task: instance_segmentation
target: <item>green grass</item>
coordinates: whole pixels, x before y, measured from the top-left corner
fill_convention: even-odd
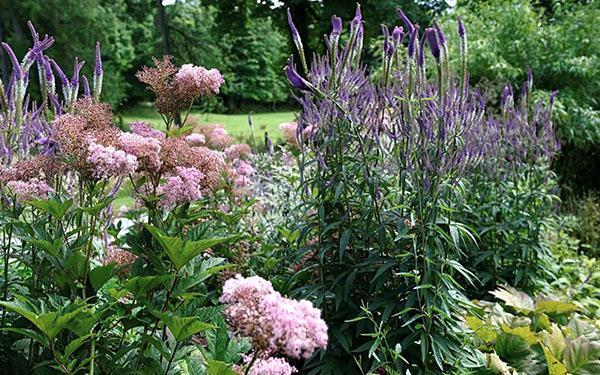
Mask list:
[[[264,133],[267,132],[273,141],[281,140],[283,136],[279,128],[279,124],[283,122],[290,122],[295,120],[295,112],[272,112],[270,113],[252,113],[252,119],[254,136],[257,143],[262,142],[264,138]],[[201,124],[215,123],[222,124],[230,134],[240,139],[249,139],[250,135],[250,130],[248,124],[248,114],[227,114],[203,113],[192,111],[191,116],[196,116],[199,120]],[[154,127],[164,130],[164,124],[159,114],[153,108],[140,106],[122,111],[118,114],[122,119],[125,124],[134,121],[145,121],[151,123]]]

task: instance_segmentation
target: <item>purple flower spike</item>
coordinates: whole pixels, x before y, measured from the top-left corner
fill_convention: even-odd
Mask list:
[[[287,18],[290,29],[294,43],[301,43],[300,35],[293,21],[291,13],[289,8],[287,8]]]
[[[393,42],[395,45],[399,45],[403,38],[404,37],[403,28],[399,26],[395,26],[392,33],[392,38]]]
[[[287,65],[284,70],[286,77],[291,84],[295,87],[301,90],[307,90],[308,88],[307,83],[297,72],[294,65],[292,57],[290,58]]]
[[[84,75],[83,74],[82,79],[84,91],[84,96],[86,97],[90,97],[91,95],[90,89],[89,82],[86,76]]]
[[[61,68],[60,67],[54,60],[50,59],[50,61],[55,70],[58,75],[62,85],[68,87],[69,85],[69,81],[68,79]]]
[[[342,19],[335,15],[331,17],[332,27],[331,36],[340,36],[342,31]]]
[[[22,79],[23,75],[19,62],[11,47],[6,43],[3,42],[2,45],[6,51],[9,56],[13,65],[13,70],[15,77],[16,80]]]
[[[442,46],[446,44],[446,40],[445,36],[443,32],[436,21],[434,21],[434,25],[439,41]]]
[[[54,76],[52,70],[51,63],[50,65],[50,60],[47,56],[43,56],[42,61],[42,63],[44,67],[45,74],[45,78],[47,82],[53,82],[54,80]]]
[[[408,47],[408,55],[411,59],[415,56],[416,46],[416,41],[418,37],[418,25],[417,27],[412,29],[414,30],[410,33]]]
[[[418,66],[420,67],[424,67],[425,63],[425,50],[424,45],[426,38],[424,34],[420,41],[420,47],[418,57]]]
[[[357,4],[356,10],[355,12],[355,16],[352,21],[351,26],[353,30],[354,30],[360,27],[361,24],[362,26],[362,15],[360,7],[360,4]]]
[[[402,21],[404,23],[408,30],[409,35],[411,35],[414,33],[415,29],[415,27],[410,20],[404,13],[401,9],[397,9],[397,14]]]
[[[97,77],[103,74],[103,70],[101,56],[100,42],[97,42],[96,46],[95,57],[95,66],[94,73]]]
[[[80,71],[83,66],[86,62],[84,61],[79,62],[78,58],[75,58],[74,68],[73,75],[71,81],[71,85],[76,87],[79,83],[79,79]]]
[[[430,47],[431,52],[434,58],[439,61],[440,57],[440,47],[437,34],[436,31],[432,28],[427,28],[425,31],[425,35],[427,39],[427,41]]]
[[[463,22],[460,16],[459,15],[457,19],[458,23],[458,32],[460,37],[462,38],[466,37],[466,30]]]

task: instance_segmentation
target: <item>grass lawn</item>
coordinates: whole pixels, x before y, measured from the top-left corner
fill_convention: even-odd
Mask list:
[[[290,122],[295,120],[295,116],[294,112],[273,112],[271,113],[252,113],[252,120],[254,131],[254,136],[257,143],[262,142],[264,138],[264,133],[268,132],[270,137],[274,141],[282,139],[282,134],[279,128],[279,124],[283,122]],[[199,120],[201,124],[214,123],[218,123],[224,125],[228,132],[239,139],[249,139],[250,135],[250,130],[248,124],[248,114],[235,114],[231,115],[225,114],[207,113],[193,112],[189,116],[196,116]],[[124,123],[128,123],[134,121],[145,121],[150,123],[155,127],[159,129],[164,129],[164,124],[159,114],[153,108],[140,106],[122,111],[116,115],[121,117]]]

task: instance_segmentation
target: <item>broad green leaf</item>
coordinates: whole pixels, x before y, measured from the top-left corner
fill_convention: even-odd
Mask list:
[[[482,340],[486,343],[490,343],[494,341],[497,336],[497,332],[493,329],[487,325],[480,319],[476,317],[472,316],[467,316],[465,319],[468,327]]]
[[[131,292],[137,297],[142,295],[169,280],[174,276],[167,274],[166,275],[146,276],[138,276],[130,279],[125,283],[124,287]]]
[[[564,364],[559,361],[545,345],[542,345],[548,368],[548,375],[567,375],[567,369]]]
[[[504,301],[506,305],[514,308],[519,311],[528,312],[533,311],[534,307],[534,302],[532,298],[527,294],[509,286],[504,287],[499,287],[495,290],[490,293],[500,300]]]
[[[559,359],[563,359],[563,354],[566,347],[566,343],[565,339],[561,330],[557,325],[553,323],[549,329],[540,333],[544,346],[550,351],[553,356]]]
[[[92,334],[88,334],[88,335],[83,336],[71,341],[66,346],[64,352],[64,357],[68,357],[80,347],[85,343],[89,340],[88,339],[92,336]]]
[[[26,238],[25,241],[34,246],[46,252],[52,256],[57,257],[59,251],[63,244],[62,239],[58,238],[51,242],[46,240],[39,239],[33,238]]]
[[[533,361],[535,353],[531,350],[529,345],[526,340],[516,335],[504,333],[501,333],[497,338],[495,346],[495,350],[501,359],[506,362],[511,366],[520,371],[524,371],[534,363]]]
[[[152,313],[159,318],[164,323],[165,323],[177,341],[182,341],[199,332],[209,329],[217,328],[214,325],[203,322],[197,317],[180,317],[175,314],[170,312],[166,313],[156,312]]]
[[[71,200],[66,200],[65,202],[61,202],[57,200],[34,200],[26,202],[41,211],[48,213],[56,219],[61,220],[72,205],[73,201]]]
[[[518,336],[522,338],[530,345],[534,345],[538,342],[538,338],[536,337],[535,333],[530,330],[529,326],[511,327],[506,325],[502,325],[502,331],[506,333],[511,334]]]
[[[220,361],[212,360],[208,360],[207,363],[208,374],[213,375],[235,375],[236,373],[232,370],[231,365],[225,363]]]
[[[27,337],[31,338],[36,341],[47,347],[49,346],[48,339],[35,330],[23,328],[16,328],[11,327],[7,328],[2,328],[1,331],[6,332],[14,332]]]
[[[595,375],[600,374],[600,342],[593,342],[583,336],[569,342],[564,353],[564,362],[570,374],[579,375]]]
[[[194,241],[186,241],[176,237],[170,237],[163,234],[156,228],[146,224],[146,228],[147,228],[165,251],[177,270],[183,268],[186,264],[205,250],[219,244],[230,240],[232,237],[218,237]]]
[[[512,373],[511,369],[508,364],[501,360],[499,356],[495,353],[487,353],[486,356],[487,367],[495,374],[499,374],[504,375]]]
[[[538,312],[543,312],[551,314],[570,314],[580,309],[577,306],[571,303],[549,300],[540,300],[536,302],[535,311]]]
[[[90,271],[90,279],[92,286],[95,290],[99,290],[104,284],[114,276],[115,272],[116,264],[113,263],[101,266],[95,268]]]

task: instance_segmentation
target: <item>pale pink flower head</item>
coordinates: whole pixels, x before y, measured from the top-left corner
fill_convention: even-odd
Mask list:
[[[215,149],[222,150],[231,144],[233,140],[232,137],[228,134],[227,130],[222,127],[215,127],[211,132],[209,137],[208,142],[211,147]]]
[[[185,137],[185,141],[191,146],[193,147],[200,146],[204,146],[206,142],[206,139],[204,135],[197,133],[193,133]]]
[[[314,127],[311,125],[309,125],[302,130],[302,139],[305,141],[309,140],[313,134],[314,130]]]
[[[160,203],[163,208],[170,208],[178,204],[190,203],[199,199],[202,197],[202,182],[204,178],[204,174],[194,167],[176,167],[176,173],[166,178],[166,182],[164,184],[160,185],[157,192],[161,197],[161,201]]]
[[[297,369],[293,366],[288,363],[285,359],[276,357],[269,357],[265,358],[260,358],[256,360],[248,373],[250,375],[291,375],[297,373]],[[238,374],[244,374],[244,366],[239,366],[235,369]],[[246,365],[248,365],[250,358],[247,358],[245,361]]]
[[[37,178],[33,178],[26,181],[17,180],[13,180],[6,183],[6,186],[15,197],[17,201],[22,202],[29,200],[46,198],[50,192],[54,191],[46,182]]]
[[[166,134],[156,129],[152,128],[150,124],[141,121],[139,122],[133,122],[129,124],[132,133],[145,137],[160,139],[164,139]]]
[[[229,303],[229,304],[241,302],[250,299],[260,298],[267,295],[275,292],[270,281],[264,279],[258,276],[254,276],[246,278],[238,274],[233,278],[226,281],[223,287],[223,291],[219,301],[222,303]]]
[[[254,174],[255,170],[250,164],[243,160],[238,160],[236,168],[236,173],[237,175],[246,176],[250,176]]]
[[[181,97],[192,99],[202,96],[214,95],[219,93],[220,86],[224,83],[223,75],[216,69],[212,69],[208,70],[203,67],[190,64],[184,64],[179,69],[175,75],[174,80],[174,85],[175,89]]]
[[[122,150],[118,150],[111,146],[104,146],[93,141],[89,143],[88,150],[88,156],[87,160],[93,167],[92,175],[96,178],[101,179],[106,179],[111,177],[122,176],[135,172],[139,165],[136,156],[129,154]]]
[[[298,147],[297,132],[298,124],[295,122],[284,122],[279,125],[279,127],[283,134],[286,141],[286,142],[295,147]]]
[[[102,262],[105,265],[111,264],[115,264],[119,267],[123,267],[123,270],[120,271],[119,275],[122,276],[126,275],[129,271],[132,264],[138,259],[137,255],[113,245],[109,245],[107,249],[106,255]]]
[[[241,144],[235,144],[228,147],[224,150],[225,155],[228,161],[232,161],[236,159],[242,159],[248,157],[251,153],[251,147],[247,144],[243,143]]]
[[[287,152],[283,152],[281,158],[282,156],[282,160],[283,164],[289,167],[293,166],[296,164],[296,160],[295,158],[292,154]]]
[[[121,133],[119,136],[119,143],[121,148],[127,153],[133,155],[138,158],[139,164],[139,169],[152,172],[157,172],[161,167],[160,152],[161,148],[160,141],[156,138],[148,137],[133,133]]]

